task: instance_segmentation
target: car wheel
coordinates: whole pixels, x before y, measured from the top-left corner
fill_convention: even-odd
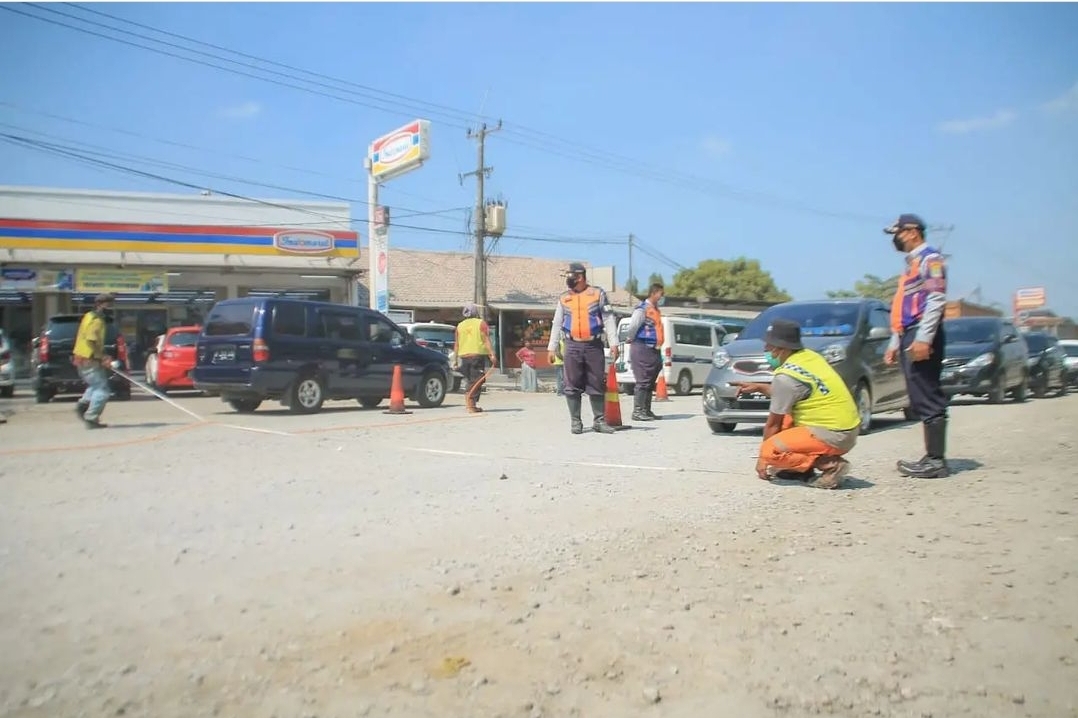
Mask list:
[[[1023,377],[1021,382],[1017,388],[1013,390],[1012,395],[1013,400],[1018,403],[1024,402],[1028,399],[1029,387],[1029,383],[1028,376],[1023,373]]]
[[[231,407],[238,413],[252,413],[258,409],[262,402],[260,399],[231,399],[227,401]]]
[[[14,390],[15,388],[14,385],[0,388],[0,397],[7,398],[12,398],[14,395]]]
[[[361,406],[368,409],[376,408],[382,402],[382,397],[366,396],[357,399]]]
[[[35,402],[39,404],[47,403],[53,398],[53,394],[49,392],[40,390],[35,393]]]
[[[854,399],[860,419],[859,430],[859,434],[865,434],[869,432],[872,422],[872,414],[873,404],[871,391],[864,381],[860,381],[857,386],[854,393]]]
[[[324,389],[320,378],[313,374],[306,374],[299,377],[293,384],[290,398],[289,407],[293,413],[312,414],[320,411],[324,402]]]
[[[1001,374],[996,376],[990,389],[987,395],[988,404],[1000,404],[1005,400],[1006,390],[1005,377]]]
[[[1069,387],[1065,377],[1061,379],[1061,385],[1057,394],[1055,395],[1058,397],[1063,397],[1067,395],[1069,390]]]
[[[712,432],[716,434],[728,434],[733,432],[737,425],[736,423],[722,422],[709,420],[708,424]]]
[[[692,389],[692,374],[687,370],[683,370],[679,375],[675,388],[678,395],[682,395],[682,396],[690,394]]]
[[[433,372],[427,372],[423,377],[418,388],[416,399],[420,406],[426,408],[436,408],[442,404],[446,395],[446,383],[444,377],[437,373]]]
[[[1032,384],[1032,392],[1035,398],[1043,398],[1046,396],[1048,387],[1047,375],[1038,375],[1034,380]]]

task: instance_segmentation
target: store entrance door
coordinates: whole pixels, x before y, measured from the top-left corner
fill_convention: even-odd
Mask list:
[[[168,326],[168,314],[166,308],[125,308],[116,308],[115,321],[127,344],[130,367],[131,371],[140,371],[144,369],[146,356],[155,343],[157,336],[166,333]]]

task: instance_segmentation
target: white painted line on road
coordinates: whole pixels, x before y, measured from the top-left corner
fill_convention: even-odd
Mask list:
[[[215,425],[227,428],[257,433],[261,433],[273,435],[292,437],[296,435],[290,433],[268,429],[263,429],[238,425],[209,422]]]
[[[432,449],[412,447],[405,447],[411,450],[423,453],[427,453],[445,455],[484,458],[494,458],[489,455],[472,452],[453,451],[447,450]]]
[[[500,456],[475,452],[470,452],[414,447],[403,447],[407,450],[422,453],[510,461],[520,461],[544,464],[587,467],[592,468],[605,468],[627,470],[689,473],[729,473],[710,469],[688,468],[661,466],[577,461],[515,456]]]

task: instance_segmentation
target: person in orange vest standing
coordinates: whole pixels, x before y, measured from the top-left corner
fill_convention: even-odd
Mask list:
[[[922,219],[915,214],[902,214],[894,224],[883,230],[891,236],[895,249],[905,254],[906,268],[900,278],[891,309],[892,337],[885,355],[885,362],[892,365],[900,361],[906,381],[911,410],[923,423],[925,454],[919,461],[898,460],[897,469],[901,475],[917,478],[942,478],[950,475],[946,459],[946,447],[949,401],[941,386],[941,377],[945,343],[943,320],[946,305],[946,267],[943,255],[925,242],[926,227]]]
[[[464,319],[457,325],[455,335],[455,353],[466,382],[466,408],[469,413],[479,413],[483,410],[477,405],[482,389],[483,378],[486,373],[488,359],[492,368],[497,366],[496,356],[490,338],[489,326],[481,317],[479,308],[474,304],[469,304],[463,307]]]
[[[630,319],[627,334],[631,339],[630,354],[635,383],[634,400],[634,409],[631,417],[633,421],[648,421],[662,419],[651,411],[651,406],[655,384],[663,368],[662,349],[665,337],[660,307],[664,301],[664,286],[660,283],[652,283],[648,295],[635,309]]]
[[[583,434],[581,413],[583,393],[588,395],[593,415],[593,432],[613,435],[617,431],[606,423],[605,416],[606,367],[603,340],[605,334],[612,360],[618,357],[617,333],[613,310],[605,291],[599,287],[588,284],[585,265],[575,262],[569,265],[566,281],[568,289],[561,295],[553,317],[551,336],[547,347],[550,361],[554,363],[561,338],[565,336],[564,367],[564,391],[571,419],[571,434]]]

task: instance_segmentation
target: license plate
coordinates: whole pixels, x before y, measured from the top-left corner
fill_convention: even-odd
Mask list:
[[[214,350],[213,359],[213,363],[232,362],[235,360],[235,348],[222,348]]]
[[[761,401],[767,399],[766,395],[756,392],[748,395],[743,395],[743,398],[750,401]]]

